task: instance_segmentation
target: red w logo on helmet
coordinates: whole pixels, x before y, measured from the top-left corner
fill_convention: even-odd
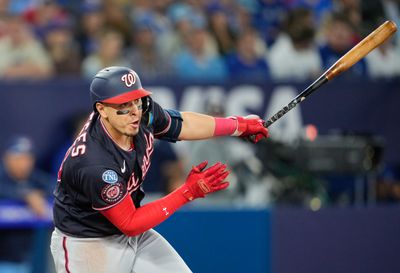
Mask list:
[[[133,72],[129,72],[131,73],[125,74],[121,77],[121,79],[125,84],[127,87],[131,87],[134,83],[135,85],[136,79],[135,74]]]

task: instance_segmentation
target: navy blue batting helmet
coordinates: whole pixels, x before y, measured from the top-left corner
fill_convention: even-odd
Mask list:
[[[136,72],[131,69],[126,67],[113,66],[102,69],[95,75],[90,86],[90,93],[92,102],[94,109],[97,102],[102,102],[114,104],[120,104],[148,96],[152,93],[142,88],[140,79]]]

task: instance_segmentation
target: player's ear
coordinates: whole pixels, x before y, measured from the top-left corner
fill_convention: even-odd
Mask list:
[[[95,106],[100,115],[104,118],[107,118],[108,116],[105,110],[105,106],[101,103],[97,102]]]

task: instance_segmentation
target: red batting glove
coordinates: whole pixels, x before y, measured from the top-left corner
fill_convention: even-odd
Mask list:
[[[256,143],[262,139],[268,137],[268,130],[264,125],[264,121],[259,117],[256,115],[249,115],[245,117],[237,116],[231,117],[234,118],[238,121],[238,125],[236,130],[233,136],[236,136],[243,137],[250,140],[251,142]]]
[[[197,198],[204,198],[206,194],[225,189],[229,186],[229,182],[224,181],[230,172],[226,169],[226,165],[219,162],[212,166],[205,170],[205,168],[209,162],[205,161],[192,168],[186,180],[185,184],[181,187],[183,194],[187,199],[191,201]]]

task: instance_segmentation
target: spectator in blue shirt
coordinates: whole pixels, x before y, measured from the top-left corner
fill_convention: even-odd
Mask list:
[[[274,43],[281,31],[280,27],[286,14],[288,10],[286,1],[276,0],[267,0],[269,1],[261,0],[251,1],[256,7],[252,16],[252,20],[254,25],[268,46],[270,46]]]
[[[223,80],[227,78],[228,74],[225,64],[220,56],[216,54],[208,54],[206,50],[206,44],[207,30],[202,27],[195,27],[186,41],[186,47],[182,52],[178,53],[174,61],[173,65],[177,74],[177,76],[183,79],[198,80],[202,81],[203,80],[209,81],[210,80]]]
[[[334,13],[328,20],[325,30],[324,34],[325,42],[320,48],[320,55],[324,66],[324,70],[330,67],[341,57],[353,47],[357,42],[357,36],[353,26],[351,22],[345,14]],[[345,74],[348,77],[363,77],[367,76],[367,68],[366,64],[365,59],[361,59],[361,60],[352,66]]]
[[[313,10],[313,16],[318,24],[322,22],[329,13],[334,7],[334,0],[320,0],[316,1],[304,0],[290,0],[292,1],[288,1],[288,8],[292,9],[301,7],[311,9]]]
[[[256,32],[249,29],[241,34],[238,38],[237,43],[237,50],[226,57],[227,63],[231,79],[243,78],[241,79],[249,79],[260,80],[264,79],[269,78],[269,69],[265,59],[257,55],[256,48]]]
[[[46,194],[50,193],[52,186],[50,176],[34,168],[35,160],[32,141],[28,137],[18,136],[9,142],[3,155],[3,160],[0,166],[0,199],[12,200],[26,204],[37,217],[45,217],[49,212],[45,198]],[[29,260],[31,253],[32,242],[34,233],[32,229],[20,229],[2,228],[0,234],[0,272],[15,273],[26,273],[30,272]]]

